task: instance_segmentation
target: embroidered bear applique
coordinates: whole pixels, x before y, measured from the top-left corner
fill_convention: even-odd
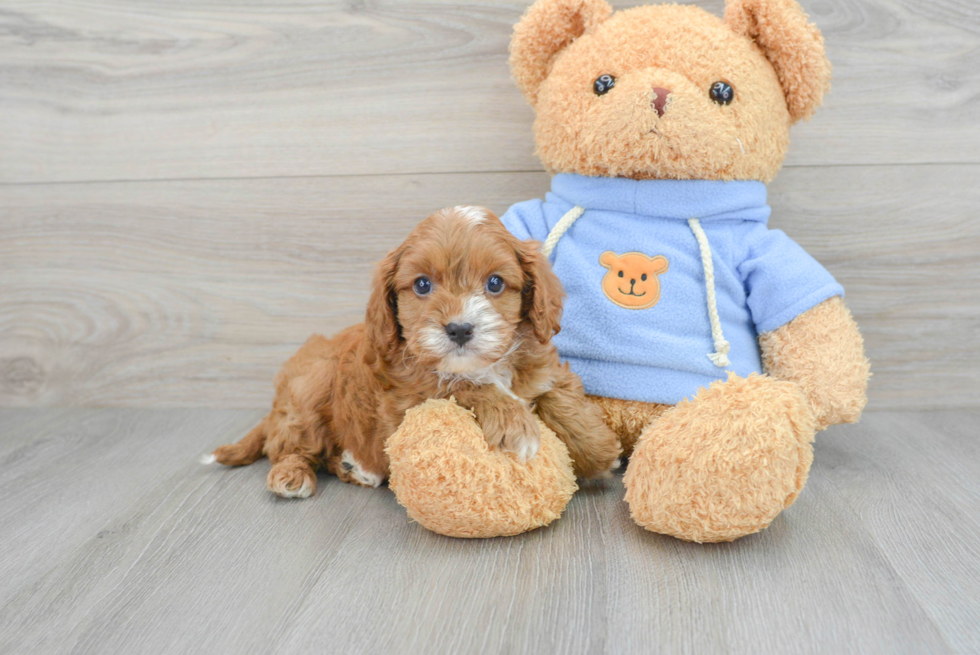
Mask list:
[[[651,257],[639,252],[631,252],[619,255],[611,251],[606,251],[599,257],[599,264],[608,269],[602,280],[602,289],[609,300],[620,307],[638,310],[653,307],[659,301],[661,288],[658,276],[668,270],[669,262],[664,256],[659,255]]]

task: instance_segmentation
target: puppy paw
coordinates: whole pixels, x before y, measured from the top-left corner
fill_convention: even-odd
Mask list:
[[[520,461],[525,462],[534,458],[540,447],[540,429],[534,415],[525,407],[516,408],[512,407],[504,408],[495,407],[491,410],[477,411],[477,417],[484,431],[485,438],[491,447],[497,447],[506,452],[514,453]]]
[[[621,458],[616,458],[608,468],[600,473],[595,477],[598,479],[603,479],[603,480],[612,478],[615,471],[619,470],[622,466],[622,462]]]
[[[268,489],[283,498],[308,498],[313,494],[316,488],[316,476],[310,465],[296,457],[290,456],[275,464],[270,471],[267,480]]]
[[[501,449],[508,452],[514,453],[520,461],[525,462],[535,457],[540,447],[540,433],[537,425],[533,423],[534,433],[526,432],[515,432],[509,435],[505,436],[501,444]]]
[[[339,467],[338,477],[343,481],[352,484],[368,487],[377,488],[384,480],[386,476],[367,470],[361,465],[350,451],[344,451]]]

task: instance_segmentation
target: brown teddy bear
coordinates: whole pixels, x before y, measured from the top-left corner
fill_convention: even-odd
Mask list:
[[[699,542],[731,540],[764,528],[801,492],[810,466],[814,433],[832,424],[857,421],[865,404],[869,366],[857,326],[842,301],[843,289],[804,251],[780,231],[767,229],[766,183],[778,172],[788,147],[790,125],[813,114],[829,84],[830,70],[820,34],[794,0],[727,0],[724,21],[694,6],[643,6],[614,13],[604,0],[538,0],[517,25],[511,45],[512,74],[536,113],[534,131],[538,154],[555,177],[547,199],[516,204],[502,220],[518,237],[541,239],[569,296],[556,344],[632,454],[624,480],[632,518],[649,530]],[[628,294],[647,283],[652,304]]]
[[[515,204],[501,220],[517,237],[540,240],[568,294],[556,344],[631,455],[624,481],[632,518],[645,529],[697,542],[728,541],[761,530],[796,499],[808,476],[815,432],[835,423],[856,422],[865,404],[869,367],[858,328],[842,300],[843,290],[824,268],[779,230],[769,230],[766,185],[778,172],[788,147],[790,125],[813,114],[829,84],[830,71],[821,36],[794,0],[727,0],[724,21],[694,6],[651,5],[613,13],[606,0],[537,0],[516,27],[511,44],[511,68],[516,81],[536,113],[534,130],[537,152],[554,177],[547,198]],[[390,441],[392,487],[412,516],[440,532],[455,534],[462,519],[480,524],[470,535],[510,534],[548,523],[563,509],[563,500],[530,517],[537,497],[567,498],[569,489],[547,477],[531,479],[509,461],[506,475],[467,472],[465,486],[447,474],[459,468],[443,453],[468,448],[479,428],[474,424],[447,423],[446,410],[421,407]],[[526,502],[507,501],[521,512],[520,521],[505,521],[508,509],[483,499],[497,492]],[[413,444],[421,442],[443,454],[427,460]],[[464,456],[466,463],[501,455],[491,452]],[[541,484],[565,491],[542,494]],[[442,434],[438,447],[425,435]],[[443,499],[430,504],[435,488]]]

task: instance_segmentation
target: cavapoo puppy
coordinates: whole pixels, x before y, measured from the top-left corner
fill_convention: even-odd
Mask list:
[[[474,207],[458,207],[441,210],[422,221],[377,267],[364,323],[348,328],[331,339],[314,334],[286,364],[276,378],[276,393],[270,413],[240,442],[219,447],[207,460],[229,465],[245,465],[268,455],[272,465],[268,478],[268,489],[283,497],[309,497],[316,489],[315,469],[322,464],[344,482],[376,487],[389,475],[384,441],[397,429],[408,409],[428,399],[453,396],[460,405],[472,409],[490,445],[508,451],[525,461],[537,453],[540,435],[533,410],[567,446],[578,476],[605,474],[614,465],[621,450],[617,438],[602,420],[601,412],[586,399],[579,378],[560,362],[550,339],[559,329],[563,289],[536,243],[516,240],[490,211]]]

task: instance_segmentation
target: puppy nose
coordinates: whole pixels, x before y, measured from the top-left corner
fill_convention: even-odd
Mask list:
[[[457,345],[462,346],[473,338],[473,325],[470,323],[461,324],[455,323],[451,323],[445,326],[445,330],[451,341],[455,342]]]
[[[657,111],[658,115],[662,117],[665,111],[665,108],[670,90],[662,87],[653,87],[653,91],[655,96],[651,104],[653,108]]]

